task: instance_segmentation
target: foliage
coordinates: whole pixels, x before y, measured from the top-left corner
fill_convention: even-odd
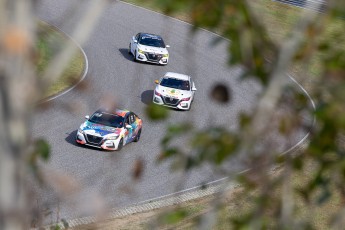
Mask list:
[[[50,145],[48,144],[46,140],[42,139],[37,139],[33,145],[33,151],[30,153],[28,161],[29,165],[31,168],[34,175],[35,175],[39,182],[42,182],[42,179],[40,174],[39,161],[42,160],[46,162],[49,160],[51,151],[50,149]]]
[[[37,64],[36,62],[38,76],[42,78],[44,72],[52,61],[54,56],[66,45],[69,40],[64,34],[51,26],[43,22],[39,22],[38,27],[36,44],[37,54]],[[81,75],[84,69],[84,58],[81,52],[79,50],[72,58],[70,62],[59,79],[58,79],[45,90],[43,97],[48,97],[56,94],[64,90],[79,81]]]
[[[234,133],[222,128],[213,127],[207,131],[188,128],[184,125],[168,127],[167,132],[161,143],[162,153],[159,160],[174,158],[174,169],[181,169],[187,171],[207,163],[221,166],[226,161],[240,154],[251,156],[247,163],[251,170],[238,178],[248,194],[254,190],[257,195],[253,198],[254,208],[228,221],[236,229],[264,229],[268,228],[287,229],[314,229],[312,215],[298,216],[302,209],[299,202],[312,214],[314,208],[329,203],[331,197],[340,194],[340,200],[344,200],[345,192],[343,185],[345,181],[345,153],[343,137],[345,125],[343,102],[345,98],[345,51],[343,31],[344,26],[345,3],[338,1],[328,1],[329,9],[322,13],[309,10],[301,10],[295,25],[278,43],[269,36],[267,25],[255,11],[255,7],[247,1],[224,0],[210,1],[191,0],[187,1],[177,0],[158,1],[154,3],[167,14],[174,15],[182,12],[190,15],[189,21],[197,28],[201,27],[215,31],[230,40],[229,51],[229,65],[242,64],[246,70],[243,77],[253,77],[260,81],[267,93],[277,87],[282,89],[280,93],[269,97],[264,92],[258,106],[251,114],[242,114],[240,132]],[[277,156],[274,149],[270,149],[268,144],[263,144],[263,148],[255,148],[259,140],[258,135],[264,135],[269,130],[255,127],[262,121],[265,126],[273,116],[268,109],[268,119],[260,119],[263,102],[268,100],[277,101],[285,101],[290,106],[295,117],[280,116],[279,132],[287,138],[290,134],[303,126],[303,121],[294,119],[305,113],[305,107],[316,118],[316,124],[312,127],[303,127],[310,131],[310,141],[306,148],[295,154],[289,153],[283,156]],[[305,95],[292,89],[287,83],[279,83],[277,79],[282,78],[280,73],[298,66],[310,67],[310,63],[316,63],[319,70],[308,69],[303,73],[317,74],[310,89],[311,95],[316,104],[314,111]],[[304,184],[297,187],[291,181],[292,175],[307,168],[306,162],[313,162],[313,171]],[[185,151],[174,144],[174,140],[182,135],[188,137],[191,151]],[[340,227],[343,212],[333,215],[328,227]],[[275,177],[269,176],[271,169],[276,163],[284,166],[281,172]],[[335,28],[330,31],[329,26],[334,24]],[[315,55],[319,59],[315,62]]]

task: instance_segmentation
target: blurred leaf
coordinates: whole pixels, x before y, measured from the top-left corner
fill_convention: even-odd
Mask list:
[[[211,98],[217,102],[222,103],[228,103],[230,99],[231,101],[230,95],[230,91],[229,93],[228,87],[223,84],[221,84],[219,83],[214,86],[211,91]]]
[[[42,139],[38,139],[35,143],[35,150],[34,154],[35,154],[41,158],[42,159],[46,161],[50,158],[50,146],[46,140]]]
[[[177,148],[165,148],[163,151],[158,157],[157,161],[159,162],[171,157],[175,156],[179,154],[180,154],[180,150]]]
[[[62,217],[61,222],[62,222],[65,229],[68,229],[69,228],[69,224],[67,220],[63,218]]]
[[[331,193],[328,187],[324,187],[322,190],[322,192],[318,199],[318,204],[321,205],[323,204],[330,199],[331,195]]]
[[[188,216],[188,212],[182,209],[178,209],[180,210],[176,210],[163,215],[161,218],[162,222],[166,224],[175,224],[179,222]]]
[[[164,148],[175,138],[177,138],[184,134],[188,134],[187,133],[192,131],[193,129],[192,125],[189,123],[180,123],[182,124],[172,125],[168,126],[165,136],[162,138],[161,143],[162,147]]]
[[[162,120],[168,118],[169,114],[169,113],[168,109],[162,106],[156,105],[158,104],[150,103],[146,108],[146,113],[149,118],[150,119],[154,121]]]
[[[192,148],[196,150],[197,154],[198,162],[202,162],[206,161],[211,162],[216,164],[220,164],[231,155],[234,154],[238,146],[238,139],[236,135],[231,133],[226,130],[222,128],[211,128],[204,131],[197,132],[194,136],[191,142]]]
[[[43,181],[41,176],[42,176],[39,170],[38,163],[38,162],[41,158],[44,161],[48,161],[50,157],[50,147],[46,140],[42,139],[37,139],[33,144],[33,150],[28,156],[28,164],[39,183],[42,183]]]
[[[136,159],[134,165],[132,173],[133,179],[137,180],[141,178],[144,170],[144,161],[141,159]]]
[[[171,135],[177,135],[185,133],[192,129],[192,127],[190,123],[182,123],[180,124],[174,125],[170,125],[167,130],[167,133]]]
[[[61,230],[61,227],[57,224],[52,226],[51,225],[50,230]]]
[[[243,113],[241,113],[240,116],[240,127],[243,128],[248,127],[246,126],[250,125],[251,119],[252,119],[250,115]]]
[[[190,170],[195,166],[197,166],[197,164],[194,159],[193,157],[187,157],[187,161],[185,169],[186,169],[186,171]]]
[[[298,157],[295,157],[292,159],[293,163],[293,168],[297,170],[301,170],[303,168],[304,162],[305,158],[304,160],[302,157],[296,156]]]

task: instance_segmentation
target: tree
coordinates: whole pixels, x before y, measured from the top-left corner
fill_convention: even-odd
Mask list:
[[[261,82],[264,89],[253,113],[242,115],[240,132],[236,133],[220,128],[210,128],[212,131],[192,130],[188,126],[170,127],[166,136],[161,142],[163,151],[161,159],[176,158],[178,162],[185,162],[180,169],[187,172],[192,168],[208,163],[215,164],[218,168],[227,160],[243,154],[248,155],[248,165],[249,171],[238,176],[238,180],[244,187],[243,192],[249,195],[251,191],[256,191],[254,207],[237,218],[228,221],[236,228],[264,229],[262,228],[295,229],[313,228],[312,216],[306,219],[298,219],[300,196],[309,213],[313,213],[313,207],[317,207],[329,202],[331,197],[338,196],[343,200],[344,166],[344,151],[342,137],[344,130],[342,110],[345,59],[342,33],[338,30],[329,31],[328,26],[333,23],[344,25],[343,19],[345,7],[344,3],[329,1],[326,8],[319,2],[310,1],[302,11],[294,28],[280,44],[275,41],[267,33],[267,26],[255,11],[255,3],[248,1],[175,1],[156,1],[155,3],[164,9],[165,13],[173,15],[181,11],[190,16],[190,21],[196,28],[200,27],[215,31],[231,41],[229,48],[229,65],[241,64],[247,68],[242,78],[253,77]],[[270,141],[262,140],[272,129],[272,122],[278,119],[279,133],[287,138],[300,127],[310,130],[309,140],[305,147],[297,153],[277,154],[276,149],[272,148]],[[321,56],[317,63],[320,71],[313,77],[313,82],[308,88],[316,106],[310,105],[306,97],[292,86],[287,73],[298,65],[306,68],[315,61],[315,55]],[[192,157],[186,152],[171,144],[171,140],[187,132],[192,132],[191,147],[196,154]],[[310,161],[314,165],[311,177],[307,177],[304,185],[296,187],[292,182],[293,174],[308,169]],[[304,127],[303,116],[307,108],[317,121],[312,127]],[[343,212],[338,212],[329,223],[329,227],[341,228]],[[217,86],[212,95],[219,95],[215,99],[227,98],[226,86]],[[288,102],[289,112],[277,116],[277,106],[283,102]],[[270,176],[271,169],[277,165],[282,165],[282,171],[276,176]],[[212,227],[212,221],[208,223],[201,222],[201,228],[208,229]],[[219,207],[219,202],[215,201],[215,207]],[[228,174],[230,179],[234,174]],[[323,10],[310,10],[309,8]],[[309,71],[305,71],[306,77]]]
[[[236,228],[308,228],[312,226],[311,218],[302,221],[297,219],[295,194],[299,194],[310,213],[315,205],[320,205],[328,202],[331,196],[337,194],[344,200],[345,192],[343,187],[345,166],[342,136],[344,132],[345,124],[343,117],[344,86],[345,53],[342,46],[344,38],[341,30],[328,37],[318,36],[327,30],[327,24],[336,21],[342,26],[345,9],[345,4],[339,1],[328,1],[329,8],[322,13],[306,10],[302,11],[300,19],[293,30],[283,43],[278,44],[268,36],[267,29],[248,1],[223,0],[211,1],[189,0],[191,1],[169,0],[165,1],[155,1],[168,15],[181,11],[187,11],[193,25],[216,31],[231,41],[229,64],[233,65],[240,64],[247,68],[243,78],[254,78],[261,82],[264,90],[253,113],[241,115],[241,132],[236,133],[229,130],[216,127],[207,132],[194,129],[188,125],[169,127],[166,135],[162,140],[162,153],[159,160],[174,158],[185,172],[209,162],[219,169],[226,160],[242,154],[248,155],[247,163],[250,170],[237,178],[244,186],[244,193],[249,194],[252,190],[256,191],[254,208],[230,222]],[[19,0],[2,0],[0,10],[1,19],[0,30],[0,69],[0,170],[0,223],[1,229],[26,229],[32,217],[29,195],[25,185],[25,175],[33,168],[39,179],[39,168],[36,161],[39,157],[48,158],[49,147],[43,139],[32,143],[29,137],[29,123],[35,108],[34,103],[42,97],[44,86],[51,83],[58,77],[75,50],[72,45],[68,45],[56,55],[41,78],[37,78],[35,42],[37,35],[34,7],[37,1]],[[286,75],[292,66],[309,64],[316,52],[322,52],[320,64],[322,68],[311,88],[311,96],[317,103],[314,111],[303,93],[295,89]],[[268,140],[262,138],[271,128],[273,118],[280,128],[279,134],[287,137],[300,128],[311,129],[309,142],[305,148],[296,154],[277,155],[276,151]],[[88,11],[76,27],[73,37],[80,43],[84,42],[106,1],[92,2]],[[297,188],[292,185],[291,178],[294,172],[304,169],[310,160],[314,166],[314,172],[310,178],[306,178],[305,184]],[[184,149],[180,149],[172,144],[174,139],[184,133],[191,134],[190,145],[193,152],[192,156]],[[213,89],[213,97],[221,103],[226,103],[230,100],[229,91],[225,86],[219,85]],[[313,127],[304,127],[303,118],[307,107],[317,121]],[[335,216],[329,227],[341,228],[344,213],[343,209]],[[283,101],[289,105],[289,114],[275,113],[278,104]],[[212,227],[214,223],[213,215],[209,215],[205,222],[200,222],[200,227],[207,229]],[[148,112],[151,117],[160,118],[161,109],[149,105]],[[274,177],[270,176],[271,169],[278,164],[283,165],[281,173]],[[215,208],[223,205],[218,198],[214,203]],[[282,192],[276,195],[277,188],[282,188]],[[316,8],[318,3],[310,3]],[[184,217],[180,211],[178,217]],[[299,116],[286,116],[292,114]]]
[[[32,219],[34,205],[31,201],[26,178],[33,168],[38,177],[37,159],[41,158],[48,159],[49,147],[44,140],[37,140],[35,145],[30,138],[29,124],[36,104],[43,96],[45,86],[49,85],[59,77],[72,56],[76,50],[75,45],[71,42],[53,58],[42,77],[38,76],[36,43],[38,33],[37,26],[37,20],[34,14],[36,4],[40,4],[40,1],[28,0],[2,0],[0,10],[0,61],[1,65],[0,70],[0,166],[1,170],[0,177],[0,229],[27,229]],[[87,38],[97,18],[107,1],[98,1],[93,3],[80,21],[75,30],[74,37],[82,44]]]

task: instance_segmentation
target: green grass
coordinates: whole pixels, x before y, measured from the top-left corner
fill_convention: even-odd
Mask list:
[[[303,9],[266,0],[258,0],[254,1],[251,1],[250,5],[255,13],[260,16],[259,18],[265,26],[271,39],[279,46],[280,46],[285,39],[290,35],[290,33],[298,23],[301,17],[304,13]],[[317,50],[308,62],[299,61],[294,63],[290,70],[297,79],[302,83],[306,81],[317,81],[323,73],[324,69],[322,64],[327,53],[319,51]],[[343,28],[345,28],[345,20],[332,18],[325,16],[320,19],[318,23],[320,31],[315,34],[317,41],[333,40],[333,46],[345,51],[345,43],[334,41],[338,36],[337,34],[343,34]],[[303,86],[308,87],[308,84]],[[309,43],[307,39],[306,43]]]
[[[66,43],[69,38],[59,31],[55,29],[47,24],[40,22],[38,26],[39,31],[38,33],[37,46],[36,44],[38,55],[37,70],[39,77],[43,77],[41,76],[54,56],[64,47]],[[84,57],[81,51],[78,51],[72,58],[68,65],[56,82],[55,82],[44,91],[43,99],[54,95],[68,88],[77,82],[80,78],[84,70]]]

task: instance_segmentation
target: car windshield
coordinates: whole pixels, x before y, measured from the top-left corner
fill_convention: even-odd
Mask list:
[[[97,112],[93,114],[89,120],[91,122],[108,126],[116,128],[119,128],[123,126],[124,118],[120,116],[107,113],[103,112]]]
[[[162,86],[172,88],[183,90],[190,90],[190,88],[189,81],[177,79],[175,78],[163,78],[160,84]]]
[[[157,36],[149,36],[143,35],[140,40],[139,43],[139,44],[147,46],[159,47],[160,48],[165,48],[165,46],[164,42],[162,38]]]

